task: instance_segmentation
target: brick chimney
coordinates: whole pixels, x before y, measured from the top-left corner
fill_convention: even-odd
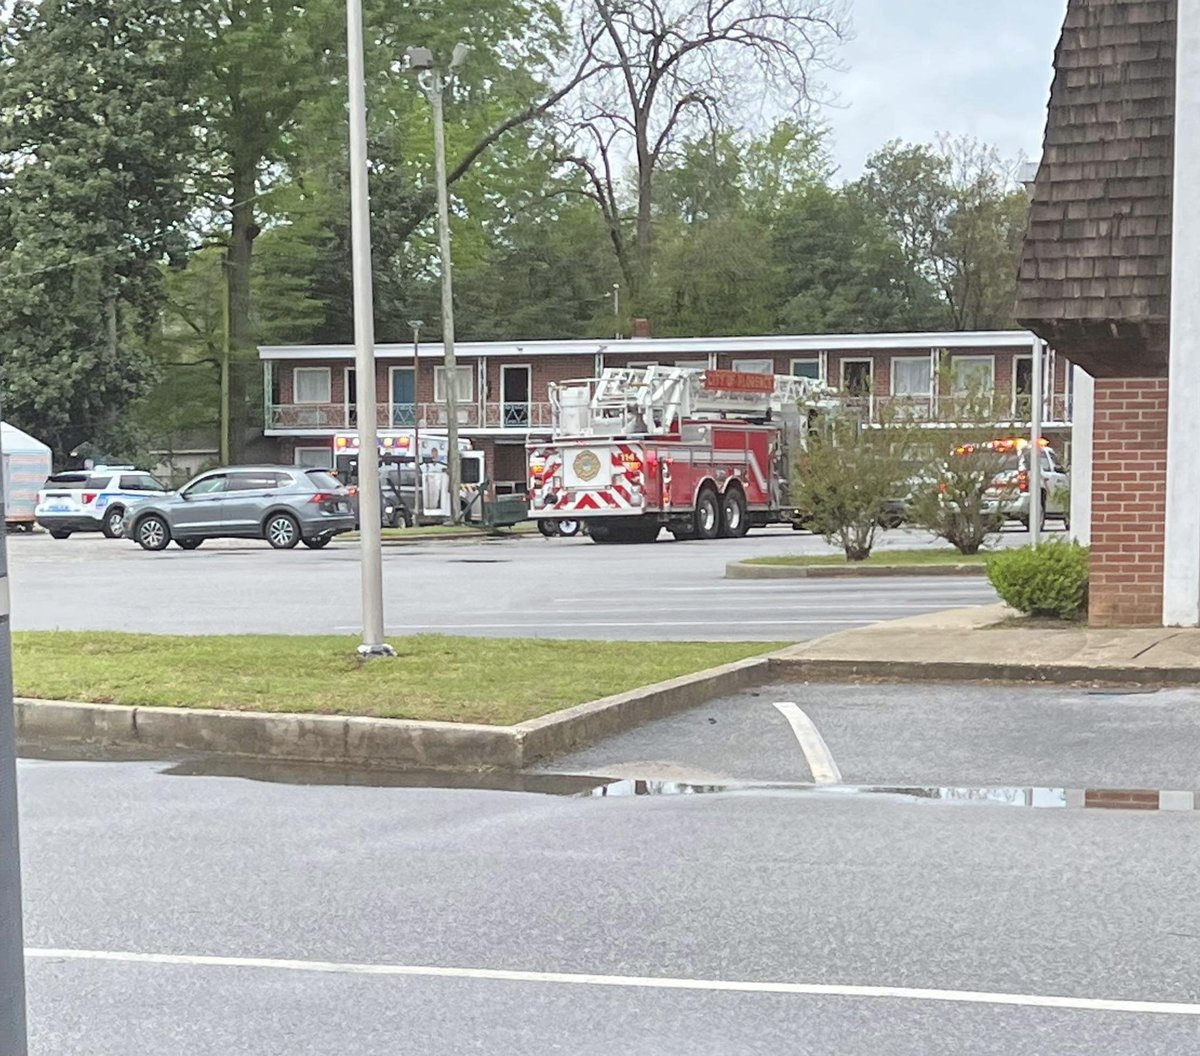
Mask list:
[[[632,320],[633,332],[633,338],[652,338],[650,319],[639,317]]]

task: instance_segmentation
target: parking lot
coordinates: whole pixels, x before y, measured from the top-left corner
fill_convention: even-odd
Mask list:
[[[22,762],[32,1051],[107,1056],[154,1053],[379,1056],[404,1048],[440,1056],[473,1052],[762,1054],[889,1056],[1129,1056],[1192,1052],[1196,1028],[1194,907],[1199,894],[1194,790],[1200,786],[1195,690],[1113,695],[1052,688],[778,684],[710,703],[544,764],[542,793],[466,788],[388,787],[388,780],[316,771],[151,762]],[[846,785],[907,786],[901,793],[811,787],[814,774],[778,702],[793,702],[812,719]],[[1072,810],[1069,792],[1102,784],[1177,791],[1159,810]],[[577,775],[554,794],[553,773]]]
[[[385,547],[383,561],[387,633],[448,633],[490,636],[523,635],[562,638],[790,641],[936,609],[990,602],[996,597],[984,578],[972,577],[757,582],[724,580],[725,563],[752,556],[833,552],[820,538],[784,529],[759,531],[744,539],[628,546],[598,546],[585,539],[516,538],[507,540],[423,542]],[[145,552],[130,542],[82,536],[59,542],[39,535],[9,537],[14,629],[97,629],[173,633],[354,633],[359,627],[358,549],[354,543],[336,541],[324,551],[273,551],[263,543],[214,542],[194,551]],[[886,533],[879,549],[932,545],[925,534],[900,530]],[[1012,530],[1001,537],[1004,544],[1022,543],[1028,536]]]

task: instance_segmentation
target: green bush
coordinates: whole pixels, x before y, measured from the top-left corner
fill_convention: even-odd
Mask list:
[[[1021,612],[1031,615],[1075,619],[1086,609],[1088,593],[1089,549],[1075,543],[1051,542],[1035,548],[1017,548],[998,551],[987,558],[988,578],[1004,602]]]

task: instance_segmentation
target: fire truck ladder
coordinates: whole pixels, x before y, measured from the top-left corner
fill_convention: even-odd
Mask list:
[[[705,384],[707,371],[691,368],[653,366],[642,368],[607,368],[598,379],[588,382],[570,382],[552,387],[551,398],[555,408],[556,425],[566,425],[561,410],[571,404],[582,412],[580,386],[592,387],[585,423],[578,414],[568,431],[594,435],[665,435],[677,431],[680,419],[729,417],[763,419],[795,411],[802,406],[816,407],[828,393],[826,387],[809,379],[775,375],[772,391],[711,388]]]

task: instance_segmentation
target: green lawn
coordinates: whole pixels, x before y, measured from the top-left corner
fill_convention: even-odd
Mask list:
[[[509,725],[583,702],[780,648],[768,643],[679,643],[562,641],[425,636],[403,637],[391,641],[399,655],[393,660],[358,661],[354,638],[326,636],[168,636],[91,632],[19,632],[13,635],[15,690],[19,696],[107,703],[357,715]]]
[[[983,563],[988,554],[964,555],[954,549],[899,549],[873,552],[864,564],[877,565],[931,565]],[[775,556],[748,559],[744,564],[791,567],[808,566],[849,565],[843,554],[825,555]]]

